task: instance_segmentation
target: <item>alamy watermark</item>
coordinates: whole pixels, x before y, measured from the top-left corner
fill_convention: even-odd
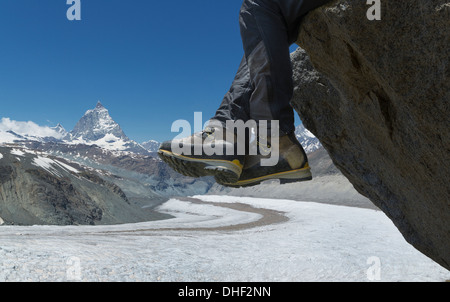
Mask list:
[[[65,4],[70,5],[66,13],[66,16],[69,21],[72,21],[77,20],[77,21],[81,20],[81,0],[67,0]]]
[[[375,256],[372,256],[367,259],[367,265],[370,265],[366,272],[367,279],[370,281],[380,281],[381,279],[381,262],[380,258]]]
[[[177,120],[172,124],[171,131],[180,133],[172,140],[171,146],[172,152],[182,155],[190,156],[195,155],[199,156],[202,155],[210,156],[215,155],[261,155],[261,166],[275,166],[279,160],[279,143],[280,129],[278,120],[273,120],[269,121],[263,120],[258,121],[252,120],[245,121],[241,120],[230,120],[225,122],[225,126],[221,123],[214,120],[210,120],[203,124],[202,112],[194,112],[194,135],[192,137],[192,128],[190,123],[186,120]],[[214,129],[212,133],[204,136],[195,134],[199,133],[208,128]]]
[[[77,21],[81,20],[81,0],[66,0],[66,4],[71,6],[67,9],[66,15],[68,20],[71,21],[77,20]],[[372,21],[377,20],[381,20],[381,0],[367,0],[365,4],[370,5],[370,6],[367,11],[366,16],[368,20]]]
[[[66,265],[68,265],[66,272],[66,276],[67,280],[72,281],[81,281],[81,262],[80,258],[73,256],[69,257],[66,261]]]
[[[366,4],[369,5],[371,5],[367,11],[366,16],[369,21],[372,21],[377,20],[377,21],[381,20],[381,0],[367,0]]]

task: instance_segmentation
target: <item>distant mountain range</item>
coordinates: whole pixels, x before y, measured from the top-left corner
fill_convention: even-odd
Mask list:
[[[43,127],[31,122],[19,122],[4,118],[0,120],[0,219],[8,224],[96,224],[133,222],[148,219],[158,219],[159,215],[151,210],[156,206],[174,196],[188,196],[206,194],[212,190],[217,193],[231,194],[231,190],[225,190],[217,185],[212,177],[194,178],[186,177],[176,173],[156,156],[160,143],[152,140],[140,144],[130,139],[112,118],[106,108],[99,101],[95,108],[86,111],[72,131],[68,132],[59,124],[55,127]],[[340,175],[318,140],[306,129],[301,125],[296,128],[296,135],[310,158],[314,168],[314,176],[331,176]],[[285,192],[268,187],[265,192],[263,183],[259,188],[267,195],[271,190],[281,198],[288,193],[296,192],[295,188]],[[237,194],[244,195],[241,191],[233,191]]]
[[[111,117],[108,110],[99,101],[94,109],[88,110],[78,122],[72,131],[67,132],[63,126],[59,124],[55,127],[42,127],[32,122],[23,123],[20,125],[17,124],[21,122],[10,121],[9,119],[3,119],[4,123],[2,123],[3,127],[0,128],[0,143],[15,143],[27,141],[33,141],[45,143],[48,142],[57,142],[66,144],[83,145],[95,145],[107,150],[116,151],[127,151],[142,154],[157,151],[158,142],[150,141],[142,145],[132,140],[126,136],[119,124],[114,121]],[[23,124],[29,126],[24,128]],[[154,142],[153,146],[150,142]]]
[[[151,206],[144,209],[141,205],[131,198],[117,185],[109,179],[110,175],[106,170],[100,170],[60,157],[53,156],[48,153],[22,147],[4,146],[0,148],[0,220],[8,224],[30,225],[35,224],[60,225],[76,225],[113,224],[146,221],[151,219],[168,218],[152,210]]]
[[[19,122],[4,118],[0,122],[0,219],[7,224],[97,224],[135,222],[147,219],[157,219],[162,216],[152,211],[154,207],[174,196],[205,194],[213,184],[213,179],[209,178],[194,179],[180,175],[167,166],[154,152],[159,147],[159,143],[153,141],[147,144],[148,149],[127,137],[119,125],[113,120],[104,106],[99,101],[95,108],[87,111],[72,130],[68,133],[60,123],[55,127],[43,127],[31,122]]]
[[[75,126],[73,130],[69,132],[60,124],[54,127],[42,127],[32,122],[17,122],[6,119],[2,119],[4,127],[0,127],[0,143],[15,143],[29,141],[35,141],[44,143],[49,142],[57,142],[66,144],[83,145],[95,145],[107,150],[116,151],[127,151],[139,154],[147,154],[150,152],[157,152],[161,142],[150,140],[140,144],[129,138],[123,131],[118,123],[113,120],[108,111],[99,101],[94,109],[87,110]],[[295,129],[295,134],[307,153],[313,152],[321,147],[319,140],[301,124]]]

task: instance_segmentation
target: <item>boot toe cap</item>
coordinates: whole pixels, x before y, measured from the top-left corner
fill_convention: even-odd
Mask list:
[[[172,150],[172,141],[166,141],[162,143],[161,144],[159,148],[160,151],[167,151],[171,152]]]

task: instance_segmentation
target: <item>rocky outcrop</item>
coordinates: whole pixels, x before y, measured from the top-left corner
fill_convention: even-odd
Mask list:
[[[427,0],[413,1],[381,0],[381,21],[369,21],[366,15],[370,5],[358,0],[342,0],[331,2],[309,14],[302,23],[298,43],[308,54],[314,67],[308,62],[306,54],[299,49],[293,56],[296,89],[293,104],[308,129],[319,138],[336,165],[360,193],[366,196],[392,220],[409,243],[441,265],[450,270],[450,95],[449,60],[450,30],[450,3],[445,0]]]
[[[27,225],[85,225],[114,224],[138,222],[156,219],[166,218],[167,216],[155,212],[148,208],[144,209],[138,204],[131,201],[120,187],[112,182],[105,180],[105,176],[94,170],[44,153],[28,149],[0,147],[0,205],[0,215],[6,224]]]

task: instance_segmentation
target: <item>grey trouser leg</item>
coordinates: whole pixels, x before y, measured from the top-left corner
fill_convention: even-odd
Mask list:
[[[295,130],[294,119],[294,112],[290,104],[293,92],[292,68],[290,58],[289,47],[295,42],[302,17],[311,10],[329,1],[330,0],[244,0],[240,13],[239,19],[242,39],[245,54],[230,90],[223,99],[222,103],[213,119],[218,120],[223,123],[227,120],[245,120],[252,119],[257,121],[266,120],[279,120],[281,133],[290,133]]]
[[[246,121],[250,119],[249,114],[249,102],[253,89],[250,80],[250,75],[245,56],[242,60],[233,82],[230,89],[225,96],[213,119],[221,122],[224,127],[227,120],[234,120],[232,121],[241,120]]]

